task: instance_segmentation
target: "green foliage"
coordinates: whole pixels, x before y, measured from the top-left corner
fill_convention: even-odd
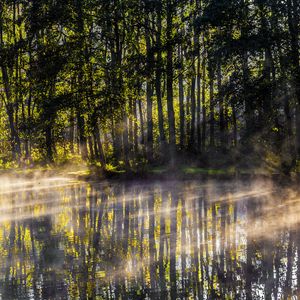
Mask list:
[[[0,68],[0,140],[2,165],[63,162],[80,157],[85,161],[104,166],[117,165],[122,169],[134,168],[148,162],[175,162],[176,152],[191,153],[198,162],[205,160],[205,155],[223,152],[232,153],[248,151],[263,154],[260,159],[268,161],[272,156],[278,166],[282,163],[290,170],[295,169],[300,152],[299,116],[300,94],[298,85],[300,78],[299,53],[299,5],[291,1],[255,1],[201,0],[185,1],[157,0],[153,1],[135,0],[110,1],[105,0],[81,1],[2,1],[0,5]],[[170,145],[174,139],[176,145]]]

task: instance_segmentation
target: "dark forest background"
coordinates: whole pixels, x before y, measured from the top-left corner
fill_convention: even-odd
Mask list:
[[[3,167],[81,160],[96,164],[103,168],[121,167],[127,169],[134,169],[141,165],[170,164],[195,161],[199,166],[236,164],[240,167],[260,166],[279,169],[286,173],[296,170],[300,152],[300,89],[299,30],[300,2],[296,0],[68,0],[61,1],[48,0],[0,0],[0,157]]]

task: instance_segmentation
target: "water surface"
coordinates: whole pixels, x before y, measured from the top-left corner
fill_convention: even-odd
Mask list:
[[[201,182],[193,181],[179,182],[175,181],[146,183],[87,183],[73,182],[66,178],[52,178],[32,181],[16,180],[3,180],[0,189],[0,299],[217,299],[298,299],[300,278],[300,245],[299,224],[300,200],[295,189],[283,190],[268,182],[219,182],[213,181]]]

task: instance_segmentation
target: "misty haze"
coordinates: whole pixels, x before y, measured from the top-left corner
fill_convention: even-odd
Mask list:
[[[98,300],[102,299],[223,300],[300,300],[300,0],[0,0],[0,300]]]
[[[299,266],[300,242],[298,234],[300,218],[300,199],[293,189],[279,189],[269,181],[252,182],[232,181],[184,181],[114,183],[91,183],[75,182],[67,178],[50,178],[40,180],[17,182],[7,180],[0,194],[0,232],[1,252],[0,265],[1,269],[0,282],[2,299],[195,299],[287,299],[292,295],[297,295],[300,272]]]

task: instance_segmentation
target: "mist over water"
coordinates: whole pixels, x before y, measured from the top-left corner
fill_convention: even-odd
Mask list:
[[[198,299],[297,299],[300,292],[300,234],[300,198],[297,188],[283,189],[270,182],[216,181],[177,181],[145,183],[119,183],[115,182],[93,183],[74,182],[67,177],[26,180],[5,178],[1,181],[0,194],[0,299]]]

